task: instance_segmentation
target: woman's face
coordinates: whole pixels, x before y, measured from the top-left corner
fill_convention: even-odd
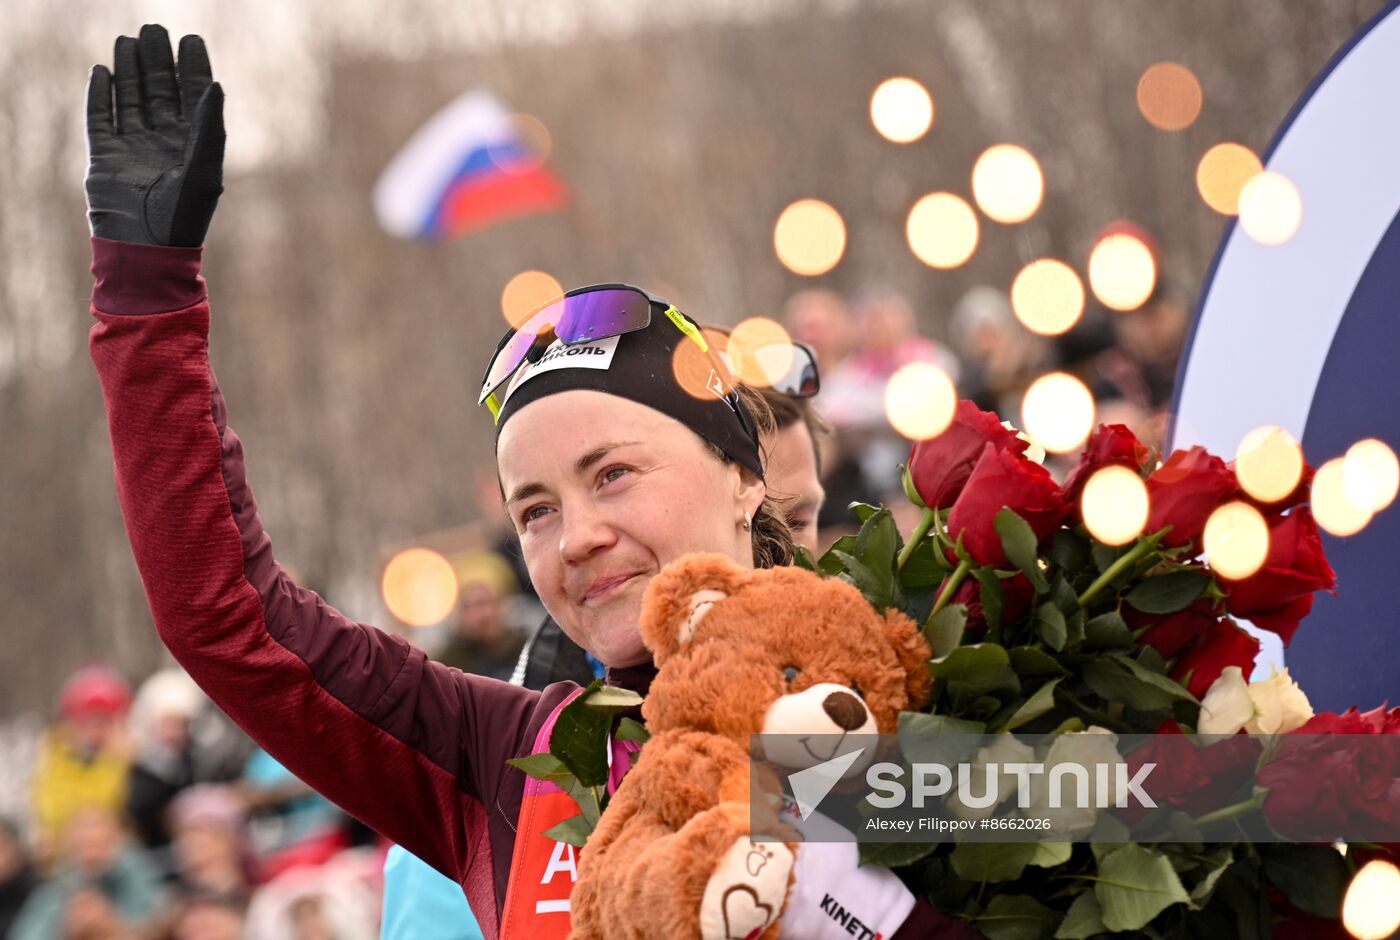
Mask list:
[[[764,485],[736,465],[721,463],[689,428],[656,410],[620,397],[577,389],[540,398],[511,417],[498,439],[498,465],[507,511],[519,535],[527,568],[541,600],[565,633],[609,666],[632,666],[650,659],[637,629],[644,587],[662,566],[689,552],[720,552],[749,568],[753,563],[750,533],[743,529],[744,513],[755,514],[764,496]]]

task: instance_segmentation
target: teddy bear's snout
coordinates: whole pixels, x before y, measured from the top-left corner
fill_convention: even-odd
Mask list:
[[[853,694],[842,691],[835,691],[826,696],[822,703],[823,710],[845,733],[861,728],[867,721],[868,713],[862,702]]]

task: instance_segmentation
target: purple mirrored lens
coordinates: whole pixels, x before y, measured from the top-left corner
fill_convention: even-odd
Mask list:
[[[650,302],[646,296],[633,289],[605,288],[580,293],[558,299],[535,311],[524,321],[498,353],[490,368],[478,402],[483,401],[509,378],[522,363],[537,339],[552,342],[555,337],[568,345],[614,336],[644,328],[650,322]]]

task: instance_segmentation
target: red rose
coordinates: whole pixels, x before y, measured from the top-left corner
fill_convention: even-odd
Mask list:
[[[936,437],[915,443],[911,452],[909,468],[913,483],[925,506],[936,509],[946,509],[954,503],[967,481],[985,446],[990,443],[1000,450],[1008,450],[1018,455],[1023,454],[1029,444],[1003,425],[995,414],[979,410],[972,401],[962,400],[958,403],[951,425]]]
[[[1076,504],[1084,486],[1095,471],[1104,467],[1119,465],[1139,471],[1146,465],[1151,453],[1125,425],[1104,425],[1100,424],[1088,441],[1077,465],[1069,472],[1062,487],[1062,492],[1067,503]]]
[[[1315,475],[1315,469],[1305,461],[1299,481],[1292,492],[1283,498],[1270,503],[1261,502],[1242,489],[1239,497],[1254,506],[1267,516],[1280,514],[1295,506],[1308,500],[1312,481]],[[1233,473],[1236,461],[1231,461],[1228,465]]]
[[[1165,658],[1170,659],[1177,656],[1192,643],[1211,634],[1217,627],[1219,619],[1212,611],[1212,601],[1199,600],[1184,610],[1163,616],[1141,636],[1140,642],[1153,647]],[[1127,604],[1123,612],[1128,625],[1136,629],[1149,624],[1158,615],[1144,615]]]
[[[1004,625],[1015,623],[1023,617],[1034,597],[1034,589],[1026,575],[1018,573],[1015,577],[1000,581],[1003,597],[1000,622]],[[981,583],[976,579],[968,576],[954,593],[949,603],[965,604],[969,613],[964,632],[975,636],[985,635],[988,625],[981,601]],[[935,597],[940,596],[942,589],[941,585]]]
[[[1238,581],[1219,578],[1221,585],[1228,594],[1226,605],[1231,613],[1279,634],[1286,645],[1290,641],[1300,619],[1310,611],[1314,591],[1335,588],[1336,577],[1325,556],[1317,525],[1309,507],[1301,506],[1284,515],[1269,518],[1269,549],[1264,564],[1255,574]]]
[[[1250,675],[1254,667],[1254,661],[1260,650],[1260,641],[1229,620],[1225,619],[1217,622],[1206,635],[1201,636],[1179,656],[1171,672],[1171,677],[1184,684],[1197,699],[1201,699],[1227,666],[1238,666],[1246,677]]]
[[[1040,543],[1060,526],[1065,514],[1065,507],[1054,479],[1045,468],[1006,450],[1000,450],[988,442],[949,515],[948,530],[955,542],[961,537],[965,548],[978,564],[1002,568],[1010,566],[994,524],[997,512],[1008,507],[1029,524]]]
[[[1400,837],[1400,737],[1400,714],[1382,708],[1359,715],[1355,708],[1342,715],[1320,715],[1282,739],[1274,759],[1260,769],[1256,783],[1268,789],[1263,809],[1275,831],[1297,842],[1329,842],[1338,838],[1382,842]]]
[[[1383,705],[1362,714],[1355,706],[1340,715],[1333,713],[1319,713],[1292,733],[1301,734],[1400,734],[1400,707],[1388,710]]]
[[[1188,450],[1174,452],[1162,467],[1153,472],[1146,481],[1150,506],[1147,532],[1155,532],[1167,525],[1173,526],[1163,539],[1162,544],[1170,547],[1194,545],[1200,537],[1211,513],[1237,493],[1238,485],[1234,475],[1221,459],[1208,453],[1202,447],[1196,446]]]

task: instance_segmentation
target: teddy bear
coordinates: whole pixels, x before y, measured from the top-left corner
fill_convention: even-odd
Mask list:
[[[641,711],[652,736],[613,797],[583,852],[571,903],[574,940],[774,938],[792,880],[796,843],[750,840],[750,735],[778,733],[805,744],[806,736],[895,734],[900,711],[922,706],[930,696],[929,648],[913,622],[898,611],[877,612],[852,584],[797,568],[743,569],[724,556],[696,554],[667,565],[647,586],[639,628],[659,670]],[[812,754],[801,766],[818,764],[831,754]]]

